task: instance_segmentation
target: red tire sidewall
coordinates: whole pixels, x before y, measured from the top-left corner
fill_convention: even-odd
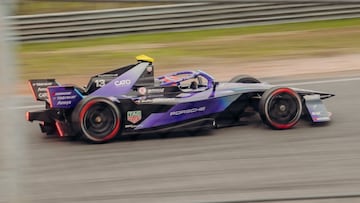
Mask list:
[[[301,101],[297,93],[293,90],[289,88],[279,88],[272,92],[266,101],[265,106],[265,115],[267,119],[267,120],[270,124],[271,125],[277,129],[288,129],[296,125],[299,120],[300,119],[294,119],[294,121],[290,123],[286,124],[277,123],[272,120],[269,115],[269,106],[268,104],[274,96],[275,96],[282,93],[286,93],[294,97],[298,102],[299,100],[299,108],[303,108],[302,107]],[[297,113],[301,115],[301,112],[298,112]],[[296,115],[297,118],[300,115]],[[301,109],[299,110],[301,111]]]
[[[113,108],[115,108],[117,107],[108,101],[103,99],[93,99],[86,103],[82,108],[79,114],[80,122],[80,127],[82,130],[84,135],[90,139],[94,141],[106,141],[110,140],[116,136],[120,129],[121,124],[119,115],[120,115],[117,109],[113,109],[116,115],[116,119],[115,123],[114,128],[109,134],[104,137],[100,139],[93,138],[93,136],[89,136],[89,134],[83,130],[84,128],[84,119],[87,112],[94,104],[101,102],[105,103]]]

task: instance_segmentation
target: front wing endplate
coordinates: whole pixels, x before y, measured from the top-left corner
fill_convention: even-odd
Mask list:
[[[325,106],[320,98],[320,95],[316,94],[312,95],[308,95],[304,96],[305,102],[306,107],[312,120],[314,123],[325,122],[330,121],[330,115],[331,115],[327,110]]]

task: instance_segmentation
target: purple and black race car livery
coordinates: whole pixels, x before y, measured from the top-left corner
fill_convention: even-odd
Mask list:
[[[301,118],[308,117],[313,123],[330,121],[330,115],[321,100],[334,96],[333,94],[296,88],[280,87],[261,82],[253,77],[242,75],[235,77],[228,82],[216,82],[213,77],[202,71],[182,71],[154,78],[154,72],[153,59],[145,55],[137,56],[138,63],[97,75],[92,77],[85,88],[61,85],[53,79],[28,80],[36,100],[45,102],[45,110],[27,112],[27,121],[40,121],[41,132],[48,134],[57,134],[61,136],[81,136],[84,140],[94,143],[101,143],[111,140],[117,136],[128,134],[137,134],[162,131],[167,132],[180,129],[211,128],[238,125],[240,119],[258,112],[263,122],[274,129],[287,129],[293,127]]]

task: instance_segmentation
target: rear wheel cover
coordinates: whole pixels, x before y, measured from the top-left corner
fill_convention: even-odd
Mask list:
[[[112,139],[119,133],[121,124],[121,119],[119,110],[117,106],[111,101],[105,98],[93,98],[81,104],[78,115],[78,123],[79,129],[85,139],[92,142],[100,143],[108,141]]]
[[[302,110],[302,102],[300,96],[293,90],[289,88],[271,88],[264,93],[260,101],[259,112],[264,123],[275,129],[288,129],[296,125],[299,120],[301,116]]]

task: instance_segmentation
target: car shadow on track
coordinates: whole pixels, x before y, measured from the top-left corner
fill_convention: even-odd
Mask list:
[[[193,137],[210,136],[214,134],[213,130],[211,129],[200,129],[198,130],[190,130],[180,131],[166,132],[152,133],[138,134],[126,135],[117,137],[114,141],[116,142],[139,141],[162,139],[171,139],[186,138]]]
[[[245,132],[246,131],[260,130],[261,131],[278,131],[278,130],[274,130],[267,126],[263,123],[258,115],[254,115],[233,125],[222,127],[218,129],[210,128],[204,128],[188,130],[180,130],[169,132],[145,133],[141,134],[121,135],[110,141],[115,143],[122,142],[147,141],[151,140],[172,139],[182,139],[198,137],[212,136],[217,135],[225,130],[230,128]],[[328,126],[332,122],[318,123],[312,123],[307,119],[303,118],[294,128],[293,130],[298,130],[304,128],[316,128],[320,127],[320,128]],[[81,138],[67,137],[63,139],[55,139],[59,136],[54,135],[54,136],[45,137],[47,141],[52,142],[52,140],[57,140],[63,142],[67,142],[77,144],[81,143],[88,144],[88,143],[83,141]],[[285,131],[279,130],[285,132]]]

